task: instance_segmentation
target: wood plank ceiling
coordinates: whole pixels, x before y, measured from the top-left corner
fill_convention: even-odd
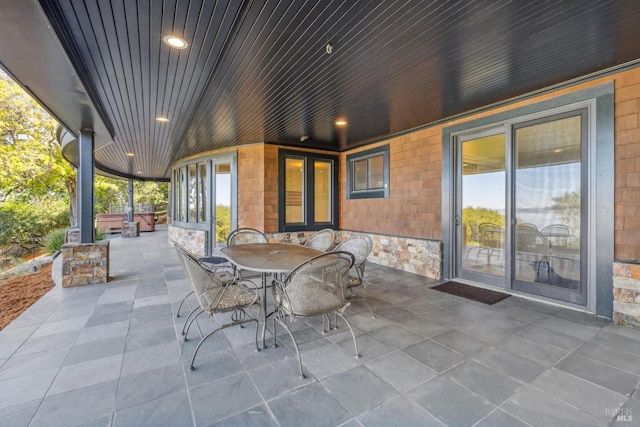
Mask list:
[[[255,142],[270,142],[334,150],[344,150],[444,118],[640,58],[640,2],[613,0],[507,1],[501,0],[413,1],[139,0],[39,0],[40,5],[112,136],[113,142],[96,151],[97,164],[124,176],[153,179],[168,179],[173,161],[205,151]],[[163,35],[180,34],[189,44],[186,50],[174,50],[162,42]],[[335,127],[335,119],[347,119],[346,130]],[[156,116],[168,116],[169,122],[156,122]],[[64,121],[65,111],[52,111]],[[327,54],[326,43],[333,43],[332,53]]]

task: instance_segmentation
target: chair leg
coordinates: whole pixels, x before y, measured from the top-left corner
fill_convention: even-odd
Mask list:
[[[273,345],[275,349],[277,346],[277,336],[276,325],[276,321],[275,314],[272,320],[273,320]],[[266,326],[266,322],[265,320],[265,324]]]
[[[206,340],[216,332],[223,329],[234,326],[239,325],[250,322],[256,322],[256,338],[257,336],[258,320],[251,318],[238,322],[234,322],[226,324],[216,329],[205,336],[198,344],[196,348],[192,357],[191,363],[189,367],[190,371],[195,369],[194,364],[197,354],[201,346],[204,342]]]
[[[180,316],[180,312],[183,305],[186,301],[188,297],[194,293],[194,291],[191,291],[183,298],[179,306],[176,314],[176,318],[179,318]]]
[[[197,314],[193,316],[189,322],[183,335],[183,340],[186,341],[188,340],[187,336],[190,328],[192,324],[196,319],[199,316],[205,312],[204,310],[200,309],[200,310]]]
[[[292,340],[296,351],[296,355],[298,360],[299,366],[300,379],[304,379],[305,377],[302,366],[301,358],[298,346],[296,341],[292,333],[286,324],[286,323],[274,317],[274,320],[276,320],[285,328]]]
[[[352,335],[355,351],[355,357],[356,359],[360,358],[360,357],[357,346],[356,338],[353,330],[350,324],[344,317],[342,314],[336,311],[336,315],[340,317],[347,325]]]
[[[323,314],[322,319],[323,317],[323,332],[325,335],[328,331],[332,329],[331,324],[331,320],[328,314]],[[327,322],[328,324],[328,329],[327,326]]]
[[[182,335],[184,336],[186,332],[186,328],[192,316],[196,312],[201,310],[201,306],[197,306],[189,312],[189,313],[185,319],[182,330]]]
[[[375,319],[375,315],[373,307],[366,297],[358,295],[354,293],[352,288],[349,288],[351,292],[351,295],[346,298],[350,300],[356,298],[361,299],[367,304],[368,304],[370,309],[372,318]]]
[[[365,297],[361,297],[369,306],[370,308],[372,319],[375,319],[375,315],[374,310],[372,305]]]

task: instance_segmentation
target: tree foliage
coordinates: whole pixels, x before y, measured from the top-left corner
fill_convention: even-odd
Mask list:
[[[128,204],[128,181],[123,179],[119,179],[100,176],[96,176],[95,183],[95,214],[109,213],[109,205],[114,204],[124,205]],[[166,204],[168,196],[168,183],[160,183],[145,181],[134,181],[134,204],[139,204],[143,203],[155,205]]]
[[[74,168],[63,159],[55,133],[58,125],[56,121],[43,109],[21,88],[0,70],[0,204],[10,200],[31,203],[63,198],[68,201],[69,188],[75,189],[76,175]]]
[[[225,242],[227,237],[231,231],[231,223],[230,206],[218,204],[216,207],[216,242]]]
[[[10,244],[27,246],[33,237],[43,237],[53,230],[75,224],[76,169],[63,158],[61,148],[56,137],[58,123],[6,74],[0,70],[0,247]],[[99,176],[95,176],[95,213],[108,213],[110,204],[126,204],[128,200],[127,181]],[[134,182],[134,203],[166,204],[168,187],[166,183]]]
[[[55,133],[58,125],[56,121],[43,109],[21,88],[0,70],[0,246],[11,244],[28,247],[33,238],[42,237],[52,229],[69,225],[69,191],[75,191],[76,177],[74,168],[63,159]]]
[[[566,225],[573,230],[574,233],[578,234],[580,230],[581,197],[579,191],[571,191],[573,192],[568,192],[556,197],[552,197],[553,204],[551,209],[558,211],[560,220]]]
[[[466,236],[466,243],[478,243],[473,240],[474,234],[469,223],[474,223],[478,225],[485,223],[495,224],[504,227],[505,221],[505,216],[496,210],[482,207],[464,207],[462,218],[464,235]]]
[[[0,247],[8,245],[19,245],[28,250],[33,238],[39,238],[43,237],[52,229],[68,226],[68,209],[66,203],[60,202],[50,201],[39,209],[34,209],[31,205],[14,201],[11,201],[0,204]]]

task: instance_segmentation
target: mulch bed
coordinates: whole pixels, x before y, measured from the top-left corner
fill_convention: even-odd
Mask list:
[[[0,330],[1,330],[37,301],[53,287],[54,283],[51,277],[51,271],[52,265],[50,264],[43,267],[35,273],[24,275],[9,275],[0,280]]]

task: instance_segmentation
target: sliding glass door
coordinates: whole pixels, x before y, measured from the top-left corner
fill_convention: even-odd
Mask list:
[[[226,238],[231,231],[235,228],[232,224],[232,219],[235,218],[235,213],[232,207],[233,184],[232,175],[232,161],[223,159],[221,160],[212,160],[211,164],[212,178],[211,209],[212,214],[210,223],[211,227],[209,232],[211,248],[210,253],[217,252],[218,248],[226,246]]]
[[[584,284],[583,239],[586,217],[584,184],[586,177],[584,163],[587,130],[585,110],[520,124],[513,127],[514,191],[514,221],[513,264],[514,274],[513,289],[579,304],[586,303],[586,290]]]
[[[587,113],[584,109],[457,136],[456,144],[456,210],[455,275],[460,278],[486,285],[528,293],[585,306],[587,297],[585,259],[585,241],[587,218]]]
[[[461,278],[496,286],[503,287],[505,282],[505,208],[506,204],[505,195],[506,182],[505,159],[505,138],[504,127],[463,136],[459,141],[459,157],[458,204],[460,208],[456,216],[458,227],[458,271]]]

